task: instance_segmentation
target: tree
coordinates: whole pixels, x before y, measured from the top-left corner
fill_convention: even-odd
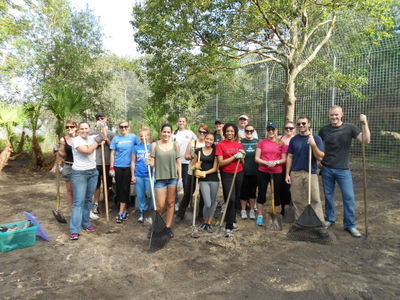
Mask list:
[[[212,72],[223,69],[234,69],[272,62],[276,63],[285,70],[286,76],[284,106],[285,104],[285,119],[289,121],[294,119],[296,95],[296,81],[299,75],[308,65],[314,61],[320,51],[336,32],[345,31],[350,33],[352,42],[378,40],[387,35],[387,30],[393,26],[393,20],[389,10],[393,0],[371,0],[367,1],[347,0],[288,0],[255,0],[243,1],[221,0],[180,0],[149,0],[143,5],[135,5],[134,10],[134,19],[132,23],[136,31],[135,38],[141,50],[153,56],[153,72],[166,70],[164,82],[168,82],[170,88],[183,81],[194,74]],[[351,26],[349,20],[358,19],[363,25],[361,32],[349,30]]]

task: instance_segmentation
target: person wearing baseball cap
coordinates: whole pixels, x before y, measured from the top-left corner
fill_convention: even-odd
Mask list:
[[[245,128],[249,123],[249,117],[245,114],[243,114],[239,116],[238,121],[238,130],[239,137],[240,139],[244,139],[246,136],[245,132]],[[256,130],[254,130],[253,137],[254,139],[258,139],[258,135]]]
[[[214,132],[215,138],[215,145],[217,145],[220,141],[224,139],[223,132],[224,121],[221,119],[216,119],[214,124],[216,129]]]

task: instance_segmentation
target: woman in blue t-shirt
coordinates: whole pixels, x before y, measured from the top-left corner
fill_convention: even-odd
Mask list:
[[[121,223],[126,220],[128,215],[127,210],[127,204],[130,198],[131,167],[131,163],[133,147],[139,143],[137,136],[129,133],[129,129],[130,129],[128,121],[123,121],[119,123],[120,135],[113,137],[110,147],[111,152],[110,155],[110,176],[115,177],[116,187],[116,194],[117,200],[120,204],[119,212],[116,218],[116,223]]]
[[[145,163],[146,152],[150,153],[151,149],[150,134],[149,130],[146,128],[140,130],[139,139],[140,137],[140,143],[134,147],[132,154],[131,171],[132,176],[130,181],[136,184],[136,191],[138,203],[140,214],[138,222],[142,223],[144,218],[143,213],[145,211],[148,209],[146,199],[146,193],[150,200],[150,207],[153,211],[153,202],[151,198],[150,183],[148,168]],[[145,149],[145,142],[146,144],[147,152]]]

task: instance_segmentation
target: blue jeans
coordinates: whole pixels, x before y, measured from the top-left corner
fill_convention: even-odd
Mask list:
[[[324,188],[325,202],[325,208],[326,220],[332,223],[336,222],[335,207],[335,182],[337,182],[340,188],[342,194],[344,213],[344,218],[343,223],[345,229],[350,229],[355,227],[355,201],[352,177],[351,171],[348,169],[339,169],[326,167],[324,166],[322,170],[322,179]]]
[[[97,169],[91,169],[82,171],[72,170],[71,177],[72,188],[73,194],[73,201],[71,213],[70,226],[70,233],[80,233],[83,226],[85,229],[91,225],[89,216],[92,205],[92,198],[96,188],[98,177],[98,173]]]
[[[136,189],[138,204],[140,212],[147,210],[146,194],[147,194],[149,199],[150,199],[150,207],[153,211],[153,202],[151,194],[149,177],[141,177],[137,176],[136,179]]]

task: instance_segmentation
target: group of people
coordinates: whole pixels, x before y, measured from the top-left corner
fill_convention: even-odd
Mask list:
[[[115,180],[117,201],[119,207],[115,222],[122,223],[128,216],[130,184],[135,183],[139,210],[139,222],[143,222],[143,212],[152,209],[151,187],[154,182],[156,208],[161,214],[166,212],[166,226],[171,238],[174,236],[172,228],[176,210],[176,222],[182,221],[198,182],[200,193],[200,207],[198,217],[202,222],[198,229],[212,233],[217,200],[218,189],[221,182],[226,212],[225,220],[225,237],[232,236],[238,229],[236,218],[238,211],[241,218],[255,220],[256,225],[262,226],[268,185],[273,185],[275,212],[285,214],[284,207],[292,203],[295,210],[295,218],[299,217],[308,203],[307,190],[310,164],[311,168],[311,204],[323,224],[328,228],[336,222],[334,194],[336,181],[341,189],[344,207],[344,228],[354,237],[362,237],[355,224],[355,203],[352,177],[349,167],[349,158],[352,138],[370,144],[370,133],[365,115],[360,115],[362,131],[353,124],[343,122],[343,109],[337,105],[329,109],[330,124],[320,129],[318,135],[311,132],[312,122],[308,116],[299,117],[296,123],[288,122],[284,125],[284,133],[279,136],[277,123],[268,121],[264,139],[259,139],[256,130],[250,123],[247,115],[239,116],[237,125],[233,123],[225,123],[220,119],[215,120],[215,131],[211,131],[207,124],[199,124],[197,134],[187,128],[186,117],[179,117],[176,131],[168,124],[162,125],[159,140],[151,143],[149,128],[141,128],[138,137],[131,132],[127,121],[119,122],[119,136],[107,128],[107,118],[103,113],[96,114],[96,130],[91,130],[88,122],[75,123],[69,120],[66,124],[67,135],[61,139],[59,154],[64,158],[63,177],[66,182],[68,204],[71,208],[70,239],[77,240],[81,230],[94,231],[89,217],[95,218],[99,205],[100,186],[102,181],[109,187]],[[317,174],[319,169],[322,178],[325,201],[325,215],[322,208]],[[102,179],[101,167],[106,164],[106,178]],[[183,189],[183,197],[179,202],[177,193]]]

